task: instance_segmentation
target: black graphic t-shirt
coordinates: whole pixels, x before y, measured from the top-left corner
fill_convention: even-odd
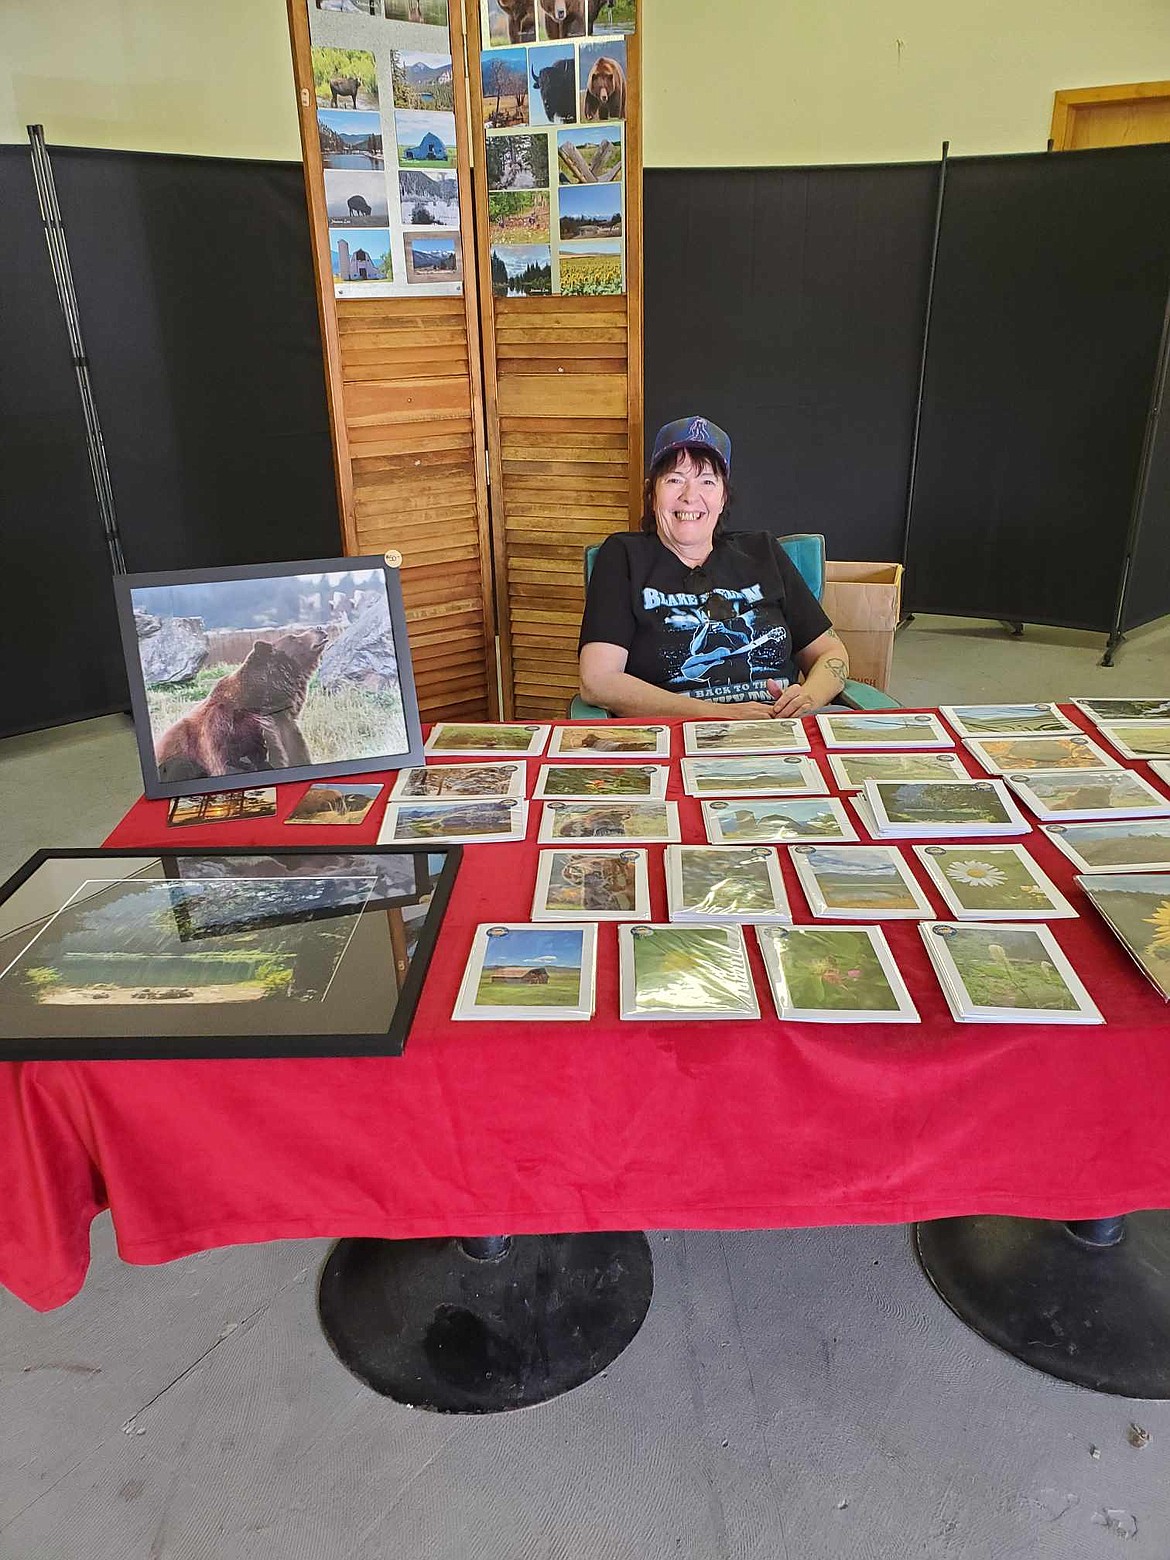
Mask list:
[[[800,677],[794,656],[832,625],[778,541],[768,533],[734,532],[720,537],[700,571],[690,569],[655,536],[622,532],[607,539],[597,554],[588,590],[579,645],[599,641],[628,649],[626,673],[672,692],[723,702],[771,701],[765,683],[771,678],[786,686]],[[707,606],[713,592],[736,608],[728,622],[712,620]]]

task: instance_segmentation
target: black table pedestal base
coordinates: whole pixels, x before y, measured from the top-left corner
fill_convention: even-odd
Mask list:
[[[984,1216],[947,1219],[916,1225],[915,1236],[919,1258],[929,1280],[956,1315],[990,1343],[1046,1374],[1099,1392],[1144,1399],[1170,1399],[1170,1213],[1151,1211],[1115,1218],[1070,1223]]]
[[[407,1240],[346,1239],[336,1244],[322,1272],[318,1300],[323,1331],[343,1364],[378,1393],[412,1406],[450,1413],[495,1413],[543,1402],[584,1383],[610,1364],[639,1331],[653,1292],[653,1268],[648,1241],[640,1232]]]

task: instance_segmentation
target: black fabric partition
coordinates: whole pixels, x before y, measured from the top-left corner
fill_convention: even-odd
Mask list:
[[[301,165],[57,149],[51,153],[128,569],[138,571],[337,555],[341,546]],[[0,200],[6,237],[0,247],[0,506],[0,570],[7,586],[0,642],[6,673],[0,709],[0,735],[128,707],[106,555],[91,489],[78,396],[38,215],[27,147],[0,147]]]
[[[1170,146],[954,160],[948,166],[923,398],[919,459],[907,560],[907,600],[912,609],[1108,631],[1116,608],[1170,276]],[[1142,546],[1145,557],[1164,566],[1160,591],[1151,572],[1134,601],[1146,618],[1170,611],[1166,564],[1165,466],[1147,504]]]
[[[1162,412],[1153,434],[1147,485],[1128,580],[1122,628],[1127,631],[1170,612],[1170,409],[1166,399],[1170,386],[1165,378],[1169,364],[1164,360],[1159,396]]]
[[[831,558],[900,560],[938,173],[937,164],[893,166],[724,170],[646,170],[644,183],[645,401],[648,446],[661,422],[700,410],[727,428],[734,440],[735,507],[730,523],[747,529],[825,532]]]

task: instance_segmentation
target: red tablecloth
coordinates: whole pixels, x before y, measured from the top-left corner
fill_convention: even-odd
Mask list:
[[[1028,842],[1039,863],[1075,903],[1083,918],[1050,923],[1108,1020],[1108,1027],[960,1026],[951,1021],[914,922],[884,926],[923,1021],[919,1026],[794,1025],[776,1021],[757,950],[751,952],[764,1017],[759,1022],[623,1023],[617,1019],[616,927],[600,926],[597,1015],[593,1024],[455,1024],[449,1018],[476,923],[528,919],[534,884],[540,803],[531,804],[526,843],[468,847],[403,1058],[21,1063],[0,1067],[0,1282],[40,1309],[66,1302],[85,1280],[90,1219],[108,1204],[124,1259],[151,1264],[212,1246],[295,1237],[522,1233],[621,1228],[733,1228],[906,1221],[977,1212],[1080,1219],[1170,1203],[1170,1013],[1072,883],[1072,865],[1037,834]],[[106,842],[120,847],[317,844],[339,850],[375,839],[382,806],[360,827],[285,830],[277,820],[168,830],[165,803],[140,800]],[[684,841],[703,840],[699,803],[680,794],[676,729],[670,795],[679,800]],[[652,914],[666,919],[660,847],[651,847]],[[784,872],[797,921],[810,919],[789,861]],[[279,819],[305,788],[281,787]]]

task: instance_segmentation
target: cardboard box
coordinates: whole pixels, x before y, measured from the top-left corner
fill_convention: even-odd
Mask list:
[[[891,671],[895,630],[900,619],[903,566],[895,563],[830,562],[826,562],[826,579],[822,604],[850,654],[850,678],[887,692]]]

